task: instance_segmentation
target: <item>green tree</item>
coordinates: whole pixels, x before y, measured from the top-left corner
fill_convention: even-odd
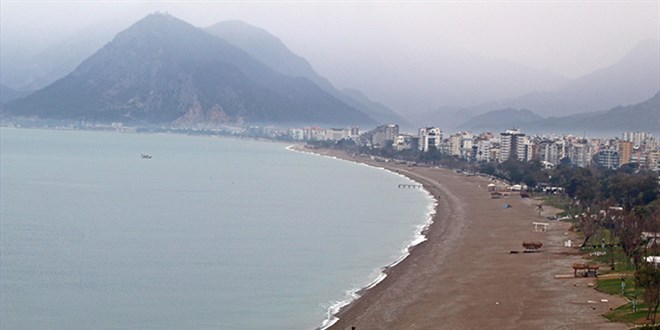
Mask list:
[[[640,246],[642,242],[642,235],[644,220],[644,218],[648,216],[648,212],[641,207],[629,212],[623,211],[612,211],[612,218],[614,221],[614,231],[620,242],[623,251],[627,258],[632,258],[634,262],[634,266],[637,267],[641,255]]]
[[[648,306],[647,319],[654,323],[655,323],[658,307],[660,304],[660,269],[653,264],[644,262],[641,266],[635,273],[635,281],[638,286],[644,289],[644,300]]]
[[[593,203],[598,200],[599,196],[598,191],[599,183],[597,179],[590,169],[584,168],[578,168],[570,178],[568,178],[565,188],[569,197],[574,198],[581,202],[585,203],[588,205]]]
[[[590,238],[597,232],[601,225],[603,219],[598,209],[596,208],[588,207],[584,212],[580,212],[579,217],[578,225],[578,229],[582,231],[584,238],[583,242],[580,247],[585,247]]]
[[[632,175],[621,172],[613,175],[608,178],[607,182],[603,187],[607,189],[604,193],[615,199],[619,205],[623,206],[628,211],[632,210],[635,206],[647,205],[658,197],[658,186],[657,179],[652,175]]]

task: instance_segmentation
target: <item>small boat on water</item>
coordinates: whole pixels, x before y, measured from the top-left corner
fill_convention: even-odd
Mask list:
[[[141,158],[144,159],[151,159],[152,157],[152,155],[146,154],[141,154]]]

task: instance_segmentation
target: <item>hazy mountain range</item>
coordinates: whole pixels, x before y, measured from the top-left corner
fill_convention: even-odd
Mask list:
[[[276,71],[289,76],[298,77],[305,77],[330,94],[345,103],[365,113],[379,123],[397,123],[401,126],[408,128],[414,128],[412,124],[395,112],[382,104],[372,101],[361,92],[353,89],[339,91],[326,78],[319,75],[305,59],[289,50],[279,39],[265,30],[240,21],[225,21],[216,24],[205,29],[208,33],[226,40],[245,51],[253,57]]]
[[[510,107],[532,109],[539,114],[547,116],[558,116],[586,112],[599,111],[621,105],[637,103],[647,98],[660,90],[660,45],[658,40],[644,40],[617,62],[610,66],[569,81],[556,90],[529,93],[515,99],[499,102]]]
[[[402,58],[394,60],[385,57],[359,64],[373,71],[386,71],[388,79],[378,80],[369,75],[352,78],[358,88],[338,88],[317,72],[307,60],[288,49],[281,40],[263,29],[238,21],[223,22],[201,29],[169,16],[159,14],[149,16],[111,39],[112,28],[91,28],[32,56],[15,56],[4,51],[1,69],[3,115],[13,115],[143,122],[173,123],[177,125],[201,127],[229,123],[313,123],[338,126],[359,124],[365,126],[386,123],[397,123],[405,130],[413,131],[417,127],[433,125],[448,131],[471,128],[476,131],[485,124],[495,124],[500,117],[517,118],[505,126],[540,123],[539,119],[600,111],[641,102],[660,90],[659,45],[657,40],[644,40],[617,63],[584,76],[570,80],[552,73],[532,69],[507,61],[447,50],[441,54],[427,54],[435,59],[427,65]],[[337,71],[350,75],[351,65],[338,64]],[[488,114],[492,109],[505,109]]]
[[[515,127],[531,133],[547,133],[596,134],[613,133],[617,135],[624,131],[647,131],[660,136],[660,90],[654,96],[643,102],[625,106],[618,106],[606,111],[589,112],[565,116],[544,118],[537,114],[525,109],[519,110],[509,108],[500,110],[491,111],[477,116],[459,126],[458,130],[485,131],[496,132]]]
[[[504,109],[490,111],[472,118],[457,127],[457,130],[479,132],[490,131],[494,132],[501,131],[512,128],[519,128],[524,127],[532,123],[543,120],[544,118],[537,114],[527,109],[519,109],[508,108]]]
[[[556,89],[545,91],[533,91],[516,98],[494,102],[490,102],[470,107],[450,106],[440,107],[433,111],[419,113],[412,116],[414,122],[418,124],[422,122],[436,123],[450,129],[460,129],[459,125],[471,118],[494,109],[514,108],[519,109],[528,109],[539,115],[546,116],[560,116],[606,110],[614,107],[642,102],[660,90],[660,43],[656,40],[644,40],[617,62],[610,66],[566,82]]]
[[[356,125],[375,125],[374,121],[367,115],[344,103],[326,92],[306,78],[287,76],[276,72],[227,41],[213,36],[185,22],[165,14],[152,14],[120,33],[109,43],[79,65],[72,73],[44,88],[4,106],[3,113],[15,116],[33,116],[56,119],[92,119],[100,121],[119,121],[133,123],[171,124],[183,127],[209,127],[223,124],[258,123]]]
[[[30,94],[32,92],[30,91],[19,91],[12,88],[4,84],[0,83],[0,104],[4,104],[14,100],[17,99],[24,97]]]
[[[44,87],[72,72],[81,62],[110,41],[120,28],[103,24],[89,26],[61,41],[33,54],[26,54],[11,48],[4,50],[0,68],[2,83],[14,89],[22,91],[33,91]]]

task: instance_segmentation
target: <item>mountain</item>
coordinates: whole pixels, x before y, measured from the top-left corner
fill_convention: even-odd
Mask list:
[[[344,86],[354,86],[372,98],[394,109],[404,117],[409,118],[416,113],[429,112],[441,106],[467,107],[495,100],[509,99],[534,90],[544,90],[557,88],[567,81],[565,77],[546,71],[534,69],[510,61],[479,55],[447,45],[443,48],[435,47],[441,40],[428,40],[410,47],[393,50],[386,40],[376,41],[365,42],[365,48],[374,48],[381,52],[378,56],[368,56],[372,51],[362,53],[354,48],[334,55],[323,66],[319,65],[319,69],[330,73],[325,75],[334,82]]]
[[[518,108],[528,108],[542,115],[551,116],[559,116],[608,109],[619,105],[637,102],[660,90],[660,44],[658,40],[651,39],[642,41],[622,58],[611,66],[598,70],[570,81],[558,89],[551,91],[533,92],[514,99],[497,103],[497,105]]]
[[[398,124],[402,130],[417,131],[418,127],[414,125],[400,115],[396,113],[386,106],[379,102],[374,101],[370,99],[360,91],[355,89],[350,89],[342,89],[341,91],[345,97],[340,98],[347,103],[360,109],[364,109],[364,112],[381,124]]]
[[[528,109],[539,115],[547,117],[553,116],[560,117],[581,113],[589,113],[611,108],[624,104],[632,104],[648,98],[660,89],[660,60],[660,45],[657,40],[643,40],[634,48],[618,61],[610,66],[591,73],[563,83],[553,89],[545,89],[533,88],[536,90],[514,98],[493,102],[485,102],[470,106],[441,106],[431,110],[411,112],[409,116],[417,125],[429,125],[427,123],[441,123],[443,129],[450,130],[456,130],[460,124],[465,122],[474,117],[495,109],[513,108],[518,109]]]
[[[410,123],[398,114],[384,105],[370,100],[362,92],[352,89],[339,91],[324,77],[318,74],[307,60],[291,51],[280,39],[265,30],[240,21],[223,21],[204,29],[210,34],[228,41],[268,66],[275,71],[293,77],[305,77],[336,98],[368,115],[380,124],[389,123],[396,123],[403,127],[414,127]]]
[[[303,58],[290,51],[281,40],[263,29],[246,23],[242,21],[223,21],[203,29],[210,34],[221,38],[233,44],[274,70],[283,74],[294,77],[306,77],[320,86],[330,84],[327,80],[317,74],[309,63]]]
[[[462,131],[484,132],[485,131],[499,132],[510,128],[527,126],[528,124],[543,120],[543,117],[540,116],[527,109],[518,110],[510,108],[505,109],[495,110],[479,115],[460,125],[456,128]]]
[[[0,104],[4,104],[14,100],[17,99],[24,97],[30,94],[33,91],[19,91],[0,83]]]
[[[250,123],[365,125],[375,124],[372,119],[325,92],[308,79],[291,77],[277,73],[232,44],[167,14],[151,14],[120,33],[109,43],[79,65],[72,73],[27,97],[11,102],[4,107],[5,114],[16,116],[35,116],[54,119],[91,119],[105,122],[116,121],[131,123],[165,124],[183,127],[212,127],[223,124]]]
[[[647,100],[636,104],[625,106],[618,106],[606,111],[591,112],[561,117],[551,117],[539,122],[533,123],[529,127],[530,130],[545,132],[550,131],[580,134],[585,132],[590,133],[616,133],[617,135],[624,131],[643,131],[650,132],[657,136],[660,134],[660,92],[656,92],[654,96]]]
[[[540,133],[595,134],[619,135],[622,131],[647,131],[656,135],[660,135],[660,92],[656,92],[654,96],[642,102],[626,106],[618,106],[606,111],[600,111],[557,117],[544,118],[528,110],[507,109],[491,111],[477,116],[458,127],[464,130],[471,130],[476,132],[489,131],[502,131],[508,128],[516,127],[530,133]]]

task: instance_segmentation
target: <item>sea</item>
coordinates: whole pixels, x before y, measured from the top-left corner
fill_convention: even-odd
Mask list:
[[[383,268],[405,258],[408,247],[424,240],[421,230],[428,225],[435,203],[430,195],[422,189],[400,189],[397,185],[413,181],[392,172],[347,161],[294,151],[283,143],[218,137],[90,131],[0,128],[0,324],[3,329],[318,329],[333,323],[332,313],[356,297],[358,290],[384,279]]]

